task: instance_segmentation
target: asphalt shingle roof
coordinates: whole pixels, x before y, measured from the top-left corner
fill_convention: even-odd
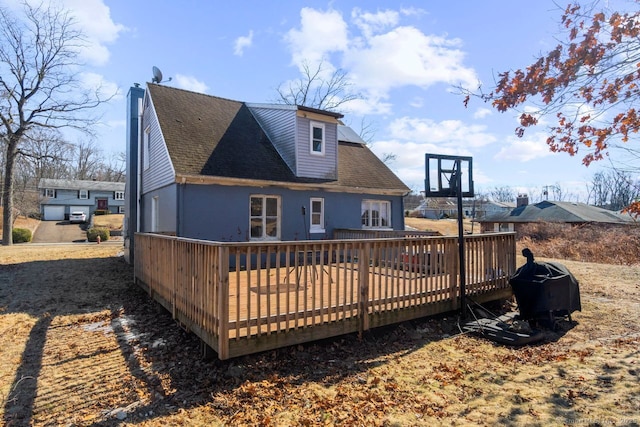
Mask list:
[[[479,222],[493,222],[514,223],[537,222],[541,221],[550,222],[579,223],[587,223],[591,222],[602,223],[625,223],[633,221],[630,217],[622,215],[616,212],[593,206],[582,203],[578,203],[555,201],[544,201],[537,203],[518,207],[508,212],[503,212],[480,219]]]
[[[340,142],[338,152],[338,180],[330,180],[296,177],[283,160],[245,103],[150,83],[148,88],[173,165],[177,174],[214,176],[298,183],[310,183],[371,189],[409,191],[408,187],[381,161],[364,144]]]
[[[61,179],[52,179],[44,178],[40,180],[38,187],[41,188],[57,189],[78,190],[101,191],[125,191],[125,182],[113,182],[101,181],[83,180]]]

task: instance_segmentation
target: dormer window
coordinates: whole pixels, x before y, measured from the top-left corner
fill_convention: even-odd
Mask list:
[[[311,154],[320,155],[324,155],[325,151],[325,125],[319,122],[315,122],[311,121],[310,124],[310,150]]]

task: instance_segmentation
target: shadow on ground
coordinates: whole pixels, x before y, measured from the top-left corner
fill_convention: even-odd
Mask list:
[[[0,274],[10,285],[0,291],[0,305],[3,317],[26,314],[34,320],[18,365],[13,368],[13,380],[4,407],[3,421],[6,425],[75,424],[110,425],[156,419],[201,405],[213,405],[219,418],[229,420],[239,409],[237,404],[222,404],[215,399],[249,383],[258,384],[267,381],[283,387],[311,382],[324,386],[334,385],[348,377],[357,378],[373,367],[388,363],[388,356],[401,357],[432,342],[458,333],[457,316],[453,314],[376,329],[360,339],[355,334],[223,361],[202,358],[202,347],[198,338],[182,329],[172,320],[171,315],[132,282],[133,270],[120,256],[107,258],[42,261],[0,266]],[[561,331],[548,338],[559,339]]]

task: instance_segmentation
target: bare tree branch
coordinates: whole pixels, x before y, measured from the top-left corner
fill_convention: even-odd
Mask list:
[[[0,8],[0,133],[5,139],[5,155],[3,193],[3,245],[12,245],[11,234],[14,217],[13,207],[15,166],[19,157],[28,152],[22,148],[31,133],[38,129],[46,128],[59,129],[68,126],[88,133],[97,119],[88,113],[107,100],[100,96],[100,90],[92,91],[82,87],[79,76],[78,52],[85,40],[66,10],[58,9],[49,3],[32,6],[25,1],[22,5],[22,14],[18,17],[5,8]]]

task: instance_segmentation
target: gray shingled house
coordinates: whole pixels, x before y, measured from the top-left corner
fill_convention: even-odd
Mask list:
[[[85,180],[53,179],[41,179],[39,183],[41,216],[43,220],[54,220],[58,221],[68,219],[70,212],[83,211],[88,217],[98,210],[113,213],[123,213],[125,202],[125,182],[112,182]]]
[[[134,231],[163,233],[183,237],[217,241],[309,240],[331,238],[335,228],[404,230],[403,197],[410,190],[382,161],[378,159],[355,133],[341,122],[342,114],[299,106],[246,103],[150,83],[146,88],[132,87],[128,96],[127,188],[126,235],[132,237]]]
[[[525,224],[537,222],[550,222],[576,225],[589,224],[628,225],[634,223],[633,219],[628,215],[581,203],[557,201],[543,201],[535,204],[522,203],[517,207],[509,211],[487,216],[477,220],[481,225],[482,232],[518,231],[519,227]]]

